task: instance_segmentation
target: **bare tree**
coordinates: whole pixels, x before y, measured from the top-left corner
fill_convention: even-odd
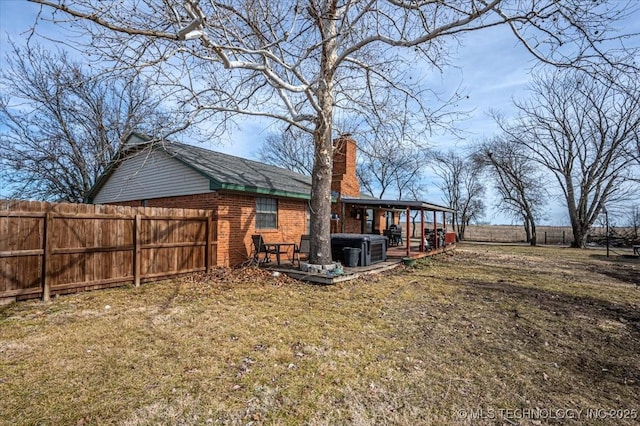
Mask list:
[[[221,1],[175,0],[141,0],[134,2],[103,2],[96,0],[30,0],[65,13],[76,27],[91,35],[91,51],[126,67],[149,67],[180,107],[200,111],[215,112],[223,130],[228,120],[239,115],[269,117],[312,134],[314,143],[314,164],[312,176],[311,262],[322,264],[331,262],[329,217],[331,204],[332,145],[334,112],[374,116],[379,105],[391,102],[409,111],[425,123],[437,125],[442,116],[429,107],[435,92],[426,90],[419,77],[427,66],[439,68],[446,64],[448,51],[446,43],[465,33],[501,25],[507,25],[515,36],[539,60],[563,66],[588,67],[601,59],[600,42],[608,36],[611,23],[625,14],[625,5],[598,7],[599,0],[560,2],[556,0],[508,1],[497,0],[389,1],[294,0],[277,2],[266,0]]]
[[[585,247],[588,232],[605,204],[614,205],[629,199],[636,184],[630,184],[634,178],[633,157],[629,155],[637,143],[640,123],[640,94],[637,80],[620,75],[610,76],[610,84],[603,79],[593,79],[583,73],[560,71],[536,79],[531,88],[531,99],[516,103],[520,116],[514,125],[502,126],[508,138],[526,150],[531,159],[552,173],[562,191],[566,203],[574,237],[573,247]]]
[[[358,178],[363,190],[370,195],[383,199],[387,193],[398,199],[404,199],[405,194],[412,194],[412,184],[422,181],[422,171],[426,164],[426,151],[404,144],[399,141],[373,142],[365,140],[359,147],[362,154],[358,166]]]
[[[379,139],[372,141],[365,138],[358,138],[358,153],[357,176],[362,191],[372,196],[383,198],[386,194],[401,200],[405,193],[413,196],[423,179],[422,170],[427,162],[426,150],[417,149],[412,145],[394,139],[383,142]],[[279,166],[303,174],[311,176],[313,161],[313,144],[309,142],[307,134],[294,131],[287,131],[279,135],[273,134],[268,136],[259,153],[259,157],[263,162]]]
[[[490,177],[499,196],[497,207],[503,212],[523,222],[527,241],[534,247],[537,243],[536,222],[542,215],[544,203],[547,192],[544,182],[545,180],[535,162],[528,157],[527,153],[521,146],[512,143],[507,139],[495,138],[484,142],[475,147],[473,157],[475,161],[487,170]]]
[[[424,185],[421,180],[412,180],[405,189],[405,193],[409,196],[405,196],[401,199],[416,200],[422,200],[425,194]],[[411,238],[417,238],[416,233],[420,231],[420,227],[418,222],[424,212],[417,210],[413,210],[410,215],[412,224],[411,231]]]
[[[290,129],[279,134],[275,133],[270,134],[266,139],[260,150],[259,155],[260,160],[268,164],[279,166],[304,175],[311,176],[313,168],[313,144],[310,135],[297,129]]]
[[[437,184],[444,195],[444,201],[456,212],[453,218],[453,226],[459,240],[465,240],[466,226],[482,217],[485,209],[484,200],[485,188],[482,182],[482,168],[478,163],[469,158],[465,158],[452,151],[446,152],[435,152],[431,154],[432,158],[431,164],[435,173],[442,180]]]
[[[421,139],[426,132],[419,122],[415,122],[415,117],[408,113],[408,109],[403,106],[396,108],[389,102],[376,109],[374,118],[366,117],[358,124],[362,137],[358,146],[360,154],[357,171],[359,181],[362,189],[371,196],[382,198],[391,196],[400,199],[405,199],[407,195],[416,196],[420,192],[415,189],[422,182],[423,176],[422,171],[428,160],[427,142]],[[409,100],[405,95],[404,100]]]
[[[172,117],[162,110],[149,85],[135,75],[120,74],[116,76],[84,71],[82,64],[73,61],[63,52],[50,52],[38,46],[22,49],[14,45],[6,58],[7,66],[2,74],[5,92],[0,99],[0,161],[3,177],[13,187],[11,197],[82,202],[97,179],[117,156],[121,143],[133,130],[157,133],[169,126]]]

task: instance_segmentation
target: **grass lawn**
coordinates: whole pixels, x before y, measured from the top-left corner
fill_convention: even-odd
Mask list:
[[[640,416],[640,260],[604,257],[601,251],[561,248],[462,244],[455,252],[419,262],[417,268],[401,268],[378,275],[327,287],[299,283],[255,269],[219,270],[212,275],[60,297],[48,302],[30,301],[0,307],[0,424],[56,425],[241,424],[379,425],[384,424],[639,424]]]

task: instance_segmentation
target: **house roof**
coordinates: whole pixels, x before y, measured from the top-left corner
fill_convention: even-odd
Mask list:
[[[130,135],[125,145],[120,161],[114,163],[98,181],[90,193],[89,199],[97,193],[124,158],[146,149],[165,152],[169,156],[175,159],[209,179],[209,186],[211,190],[232,190],[295,198],[309,199],[311,190],[311,177],[307,176],[278,167],[191,145],[170,141],[153,142],[151,138],[134,133]]]
[[[210,189],[214,190],[225,189],[285,196],[297,198],[309,198],[311,190],[311,178],[285,169],[251,160],[198,147],[174,142],[162,144],[162,149],[172,156],[205,175],[210,179]]]
[[[302,199],[310,199],[311,187],[311,177],[275,166],[183,143],[164,141],[158,142],[149,137],[132,133],[125,143],[120,160],[113,163],[100,178],[90,192],[89,199],[93,198],[122,161],[131,155],[146,149],[150,149],[163,152],[209,179],[209,190],[230,190]],[[363,194],[358,197],[342,197],[342,203],[386,209],[420,209],[436,211],[455,212],[450,208],[421,201],[383,200]],[[338,193],[332,193],[333,202],[338,198]]]

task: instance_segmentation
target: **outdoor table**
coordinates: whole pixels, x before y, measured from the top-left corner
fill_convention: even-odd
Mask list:
[[[285,253],[288,252],[288,247],[294,247],[295,249],[296,243],[288,242],[264,242],[264,244],[267,248],[267,249],[275,251],[277,264],[280,265],[281,257],[280,258],[281,252],[281,247],[285,247],[286,249]]]

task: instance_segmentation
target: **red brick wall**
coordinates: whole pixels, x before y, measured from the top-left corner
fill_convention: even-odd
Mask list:
[[[256,196],[239,193],[225,192],[212,192],[210,193],[151,199],[147,200],[146,205],[151,207],[211,209],[217,222],[216,235],[218,243],[216,265],[221,266],[235,266],[247,260],[251,255],[253,246],[251,235],[261,233],[266,242],[292,242],[299,243],[301,235],[307,233],[306,207],[307,200],[278,199],[278,229],[255,229]],[[121,205],[139,206],[143,204],[141,200],[115,203]]]
[[[255,196],[232,193],[221,194],[217,210],[218,214],[218,263],[224,265],[236,265],[248,259],[253,250],[251,235],[261,233],[265,242],[292,242],[299,243],[301,234],[308,233],[307,228],[306,212],[307,200],[278,199],[278,229],[255,229],[256,201]]]

